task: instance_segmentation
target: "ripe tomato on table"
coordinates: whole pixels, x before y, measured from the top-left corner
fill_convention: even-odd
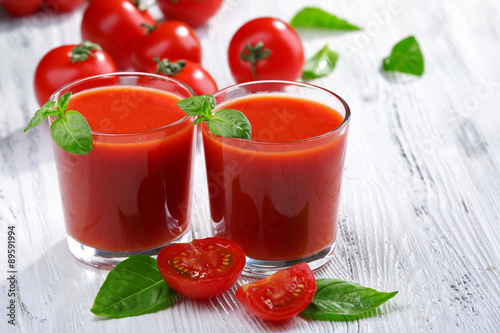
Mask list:
[[[234,242],[225,238],[219,237],[211,237],[213,238],[196,239],[189,243],[180,243],[168,245],[158,253],[157,261],[160,272],[167,284],[181,295],[194,299],[206,299],[214,297],[221,294],[230,288],[236,281],[240,275],[246,263],[246,258],[242,249]]]
[[[240,286],[236,292],[236,297],[243,306],[250,312],[256,316],[269,321],[281,321],[293,317],[305,309],[310,303],[314,297],[317,288],[315,278],[312,271],[307,263],[301,263],[277,272],[263,279]]]
[[[131,56],[133,51],[140,39],[146,35],[147,29],[144,25],[154,25],[155,22],[146,9],[136,5],[139,1],[125,0],[91,0],[83,15],[81,26],[82,40],[91,40],[97,43],[111,55],[116,63],[119,69],[125,70],[131,68]]]
[[[13,16],[20,17],[32,14],[36,12],[41,6],[43,0],[0,0],[0,4],[7,13]]]
[[[57,89],[66,84],[74,80],[95,75],[117,72],[117,67],[110,55],[101,49],[99,45],[88,42],[83,42],[78,45],[64,45],[56,48],[50,51],[42,58],[37,66],[34,77],[34,87],[37,100],[41,107]]]
[[[206,70],[197,63],[189,60],[184,60],[170,61],[167,59],[160,59],[157,57],[155,58],[156,64],[148,69],[147,72],[168,76],[178,80],[186,84],[193,89],[197,96],[203,95],[212,94],[218,90],[216,82]]]
[[[203,24],[218,11],[222,3],[222,0],[158,0],[157,2],[166,19],[173,20],[180,20],[194,27],[198,26]]]
[[[69,12],[80,6],[88,0],[44,0],[45,3],[47,7],[56,12],[62,13]]]
[[[132,55],[132,63],[135,70],[140,71],[145,71],[155,63],[153,59],[157,56],[161,58],[174,59],[185,59],[200,63],[201,61],[201,44],[195,31],[186,23],[179,21],[172,20],[163,22],[151,28],[152,30],[148,32],[146,36],[141,39],[137,44]]]
[[[228,49],[228,61],[233,76],[237,83],[258,80],[276,79],[281,80],[295,80],[301,76],[304,63],[304,52],[302,43],[300,38],[296,31],[287,23],[279,19],[268,17],[262,17],[250,21],[244,24],[233,36]]]

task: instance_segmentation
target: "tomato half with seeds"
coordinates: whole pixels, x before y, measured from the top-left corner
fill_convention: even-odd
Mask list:
[[[206,299],[214,297],[223,293],[233,286],[236,281],[241,274],[246,262],[246,258],[242,249],[234,242],[225,238],[219,237],[211,237],[213,238],[196,239],[189,243],[181,243],[168,245],[158,253],[157,261],[160,272],[167,284],[181,295],[194,299]]]
[[[250,312],[256,316],[269,321],[281,321],[293,317],[305,309],[310,303],[314,297],[317,288],[315,278],[312,271],[307,263],[301,263],[277,272],[272,275],[257,281],[242,285],[236,292],[236,296],[240,303]]]

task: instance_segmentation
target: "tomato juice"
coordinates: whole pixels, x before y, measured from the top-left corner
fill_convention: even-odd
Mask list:
[[[182,97],[157,89],[135,86],[117,86],[93,88],[74,93],[70,100],[68,110],[77,110],[85,116],[93,132],[93,149],[87,156],[68,153],[54,143],[54,148],[67,232],[69,236],[84,246],[105,251],[130,252],[156,249],[182,236],[189,227],[190,195],[194,136],[193,119],[188,117],[175,105]]]
[[[249,95],[224,101],[215,109],[238,109],[246,115],[252,126],[252,140],[217,137],[210,133],[206,125],[202,124],[211,215],[215,234],[231,239],[241,246],[248,258],[266,261],[281,261],[301,259],[312,256],[333,245],[336,238],[339,197],[347,137],[349,114],[342,114],[331,107],[313,100],[282,93],[260,94],[249,93]]]

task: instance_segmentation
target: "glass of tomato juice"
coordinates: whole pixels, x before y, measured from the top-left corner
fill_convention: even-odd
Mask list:
[[[195,95],[191,88],[179,81],[158,75],[141,73],[114,73],[82,79],[65,85],[51,96],[51,100],[55,101],[68,92],[72,92],[67,110],[76,110],[85,116],[92,130],[93,148],[90,153],[83,155],[69,153],[53,143],[69,249],[74,256],[84,262],[94,266],[110,268],[133,254],[156,255],[167,243],[189,239],[192,177],[194,152],[194,118],[188,116],[176,106],[175,102]]]
[[[215,94],[217,104],[215,109],[238,109],[246,115],[252,126],[252,136],[250,140],[215,136],[208,129],[208,125],[201,123],[212,225],[215,234],[231,239],[241,246],[247,257],[247,264],[243,273],[252,276],[265,276],[300,262],[307,262],[314,269],[322,266],[332,258],[335,245],[340,192],[351,110],[341,97],[325,89],[306,83],[279,81],[257,81],[235,85],[221,90]]]

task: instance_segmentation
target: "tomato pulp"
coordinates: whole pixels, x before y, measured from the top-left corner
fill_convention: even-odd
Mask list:
[[[289,260],[306,258],[323,250],[334,243],[336,237],[339,196],[345,151],[348,124],[340,113],[329,107],[311,100],[282,94],[258,94],[224,102],[216,108],[238,109],[246,115],[252,126],[252,140],[232,139],[218,137],[211,134],[203,123],[203,136],[211,211],[211,215],[216,235],[226,237],[238,243],[249,258],[261,260]]]
[[[86,155],[69,154],[54,143],[54,147],[67,233],[78,242],[96,249],[111,251],[139,251],[157,248],[181,236],[189,228],[189,217],[193,134],[192,119],[187,117],[175,104],[181,98],[156,89],[130,86],[109,87],[88,89],[71,96],[68,110],[77,110],[85,116],[93,132],[94,146],[92,152]]]

